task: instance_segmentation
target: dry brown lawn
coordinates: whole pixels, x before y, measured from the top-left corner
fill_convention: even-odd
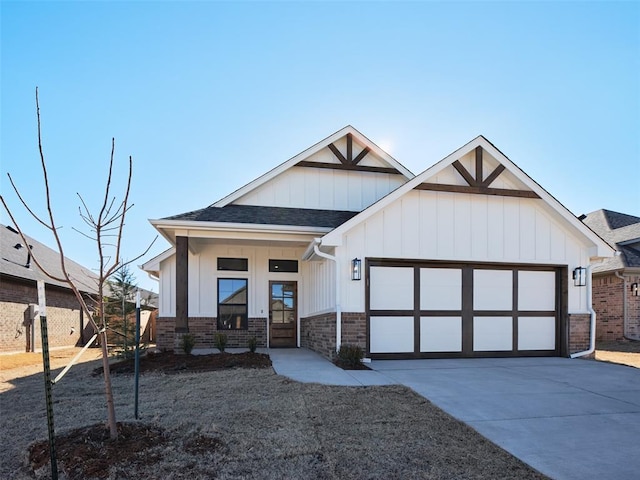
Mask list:
[[[298,383],[277,375],[270,369],[234,369],[214,372],[173,374],[151,373],[140,376],[140,422],[163,437],[163,441],[124,461],[112,463],[108,471],[96,472],[95,477],[118,479],[136,478],[155,479],[302,479],[452,478],[465,479],[541,479],[546,478],[407,388],[399,386],[363,387],[340,387]],[[47,433],[42,374],[19,375],[20,368],[4,372],[0,389],[0,479],[34,479],[27,462],[27,448],[37,440],[46,439]],[[91,371],[100,364],[94,361],[76,366],[53,390],[56,431],[59,435],[74,429],[103,422],[106,416],[102,378],[92,376]],[[114,374],[113,381],[118,421],[133,423],[133,376]],[[36,471],[36,478],[48,478],[50,466],[46,465]],[[69,469],[70,473],[59,478],[88,478]]]
[[[623,341],[599,342],[596,347],[596,360],[626,365],[631,366],[636,368],[640,368],[640,341],[630,341],[627,340]]]

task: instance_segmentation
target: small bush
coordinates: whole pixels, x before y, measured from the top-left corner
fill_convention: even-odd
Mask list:
[[[185,354],[190,355],[195,345],[196,341],[195,336],[191,334],[187,333],[182,336],[181,341],[181,347]]]
[[[257,339],[254,335],[254,337],[249,338],[248,343],[248,347],[251,353],[255,353],[257,348]]]
[[[214,337],[214,344],[217,349],[222,353],[224,352],[227,344],[227,335],[223,333],[217,333]]]
[[[338,361],[342,364],[348,367],[356,367],[360,365],[364,355],[362,348],[357,345],[345,344],[340,347],[338,354]]]

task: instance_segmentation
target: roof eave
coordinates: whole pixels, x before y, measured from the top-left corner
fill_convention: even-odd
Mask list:
[[[224,233],[253,234],[257,233],[267,235],[277,235],[306,236],[315,237],[319,235],[323,235],[333,230],[333,227],[322,227],[266,224],[214,222],[171,220],[150,220],[150,222],[171,244],[175,246],[175,238],[177,231],[186,236],[199,237],[198,232],[203,233],[212,233],[217,232]],[[201,235],[205,237],[209,237],[212,235]]]

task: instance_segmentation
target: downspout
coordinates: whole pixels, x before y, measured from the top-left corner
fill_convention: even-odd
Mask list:
[[[329,260],[335,262],[335,275],[336,277],[335,281],[336,289],[335,299],[336,305],[336,352],[339,351],[341,343],[341,315],[340,294],[341,288],[339,263],[337,257],[320,251],[317,239],[313,247],[315,254],[321,257]]]
[[[625,339],[637,341],[640,340],[640,338],[635,338],[627,335],[628,327],[628,321],[627,298],[627,292],[628,286],[627,279],[624,275],[617,271],[614,272],[616,277],[623,280],[623,336]]]
[[[586,281],[587,309],[590,314],[590,342],[589,349],[581,352],[577,352],[570,355],[570,358],[578,358],[592,354],[595,350],[596,322],[596,314],[592,304],[592,265],[588,265],[586,268]]]

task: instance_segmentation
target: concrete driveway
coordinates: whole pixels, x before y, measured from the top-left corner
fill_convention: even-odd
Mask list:
[[[276,372],[299,381],[343,385],[368,385],[401,384],[408,386],[450,414],[471,426],[484,436],[553,479],[640,479],[640,369],[586,360],[558,358],[539,358],[373,361],[370,365],[374,371],[343,371],[315,353],[304,349],[277,350],[271,349],[270,353]]]
[[[557,358],[515,358],[511,359],[488,359],[373,361],[371,367],[388,378],[411,388],[450,414],[471,426],[490,440],[545,474],[555,479],[625,479],[640,478],[640,369],[586,360]]]

